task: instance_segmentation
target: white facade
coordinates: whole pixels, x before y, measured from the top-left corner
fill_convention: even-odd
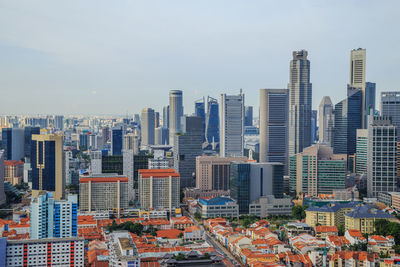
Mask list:
[[[123,155],[123,175],[124,175],[128,177],[128,191],[129,199],[130,201],[135,199],[134,186],[134,150],[124,150],[122,151]]]
[[[90,154],[90,173],[93,174],[101,174],[102,172],[102,152],[100,151],[91,151]]]
[[[231,95],[221,94],[220,120],[220,153],[221,157],[243,156],[244,150],[244,95],[241,91],[239,95]]]
[[[155,124],[155,114],[154,109],[148,108],[144,108],[141,113],[141,148],[143,149],[147,149],[150,145],[154,145]]]
[[[183,115],[183,103],[182,105],[183,100],[182,91],[180,90],[171,90],[169,94],[169,144],[173,146],[175,137],[174,139],[175,134],[180,132],[181,128],[181,118]]]
[[[106,237],[109,244],[109,255],[110,263],[109,261],[110,266],[136,267],[140,267],[140,260],[137,249],[135,245],[132,240],[130,233],[127,231],[115,231]]]
[[[334,123],[334,109],[331,100],[329,96],[324,96],[319,106],[318,123],[319,141],[320,143],[324,143],[327,145],[332,147],[333,143]]]
[[[61,267],[66,266],[74,266],[78,267],[84,266],[84,238],[60,238],[56,239],[46,239],[14,240],[7,240],[6,257],[6,266],[13,267],[17,267],[24,266],[24,260],[27,264],[27,266],[40,267],[48,265]],[[26,249],[26,255],[24,252]]]

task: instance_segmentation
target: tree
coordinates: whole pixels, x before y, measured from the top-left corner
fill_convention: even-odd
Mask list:
[[[194,218],[198,221],[202,220],[201,219],[201,215],[200,212],[196,211],[194,214]]]
[[[345,232],[345,228],[343,224],[339,224],[341,225],[338,225],[337,230],[338,228],[338,235],[340,236],[344,236]]]
[[[130,228],[130,232],[134,233],[139,236],[142,234],[143,229],[143,225],[139,223],[137,223],[133,224]]]
[[[181,261],[185,260],[185,255],[183,253],[179,253],[179,254],[175,256],[175,258],[177,261]]]
[[[184,234],[181,232],[180,234],[179,232],[178,238],[183,238]]]
[[[295,219],[300,220],[304,219],[306,217],[306,213],[305,212],[306,206],[293,206],[292,211],[292,215]]]

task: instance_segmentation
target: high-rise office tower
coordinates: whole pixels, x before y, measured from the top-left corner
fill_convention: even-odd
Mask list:
[[[319,134],[319,142],[331,146],[333,145],[334,125],[334,110],[333,105],[329,96],[324,96],[321,101],[320,105],[319,106],[318,130]]]
[[[182,119],[182,134],[176,135],[175,136],[173,151],[174,161],[174,169],[180,173],[180,185],[182,188],[189,187],[195,187],[195,181],[194,176],[196,169],[196,157],[202,155],[202,144],[203,140],[202,121],[201,117],[189,116],[183,116]]]
[[[317,119],[317,115],[318,111],[316,110],[312,110],[311,117],[311,144],[316,143],[318,139],[318,132]]]
[[[380,106],[381,110],[381,115],[385,117],[389,117],[390,118],[393,125],[396,126],[397,130],[398,138],[399,140],[400,130],[400,92],[398,91],[388,91],[384,92],[381,92]]]
[[[367,193],[368,197],[377,197],[379,192],[392,192],[397,191],[397,184],[398,180],[397,173],[397,129],[391,122],[389,118],[381,117],[375,117],[371,114],[368,118],[368,133],[367,174]]]
[[[302,150],[304,151],[290,157],[290,166],[289,170],[290,176],[290,191],[295,192],[298,194],[306,194],[317,197],[320,194],[332,194],[333,190],[345,189],[345,182],[347,170],[346,154],[334,154],[332,148],[323,144],[316,144]]]
[[[109,127],[102,127],[102,134],[103,148],[105,147],[107,143],[110,139],[110,131]]]
[[[90,151],[90,173],[93,174],[101,174],[102,172],[102,152],[98,150],[94,150]]]
[[[167,128],[161,127],[159,127],[155,129],[155,145],[167,145],[169,140],[169,132]]]
[[[56,115],[54,118],[54,126],[56,130],[63,130],[64,126],[64,116],[62,115]]]
[[[365,174],[367,173],[368,157],[368,129],[357,129],[357,133],[356,154],[356,165],[355,172],[360,175]]]
[[[203,124],[202,122],[203,130],[203,137],[204,135],[203,141],[205,141],[205,106],[205,101],[204,96],[203,98],[196,101],[195,102],[195,110],[194,115],[198,117],[202,118]]]
[[[251,106],[245,106],[245,119],[244,126],[253,126],[253,107]]]
[[[63,135],[46,134],[48,135],[32,135],[32,150],[31,157],[32,179],[32,195],[37,196],[42,191],[46,191],[53,192],[54,199],[59,200],[64,196],[65,180],[64,164],[63,155],[64,157],[63,148]]]
[[[350,85],[351,87],[362,88],[364,85],[366,81],[366,50],[364,49],[358,48],[360,49],[355,49],[351,51],[350,66]]]
[[[0,150],[0,205],[2,205],[6,203],[6,197],[4,189],[4,150]]]
[[[35,134],[40,134],[40,127],[36,127],[27,126],[24,130],[24,153],[26,158],[25,162],[28,163],[30,162],[31,152],[32,135]]]
[[[207,110],[205,127],[205,134],[206,142],[210,144],[214,142],[218,143],[219,141],[219,108],[218,101],[215,99],[211,97],[207,97]]]
[[[289,93],[289,133],[288,152],[290,156],[302,152],[304,148],[310,146],[311,140],[311,121],[312,99],[312,85],[310,82],[310,62],[307,58],[308,53],[304,50],[293,52],[293,59],[290,63],[290,81],[288,85]]]
[[[154,118],[155,122],[154,124],[154,128],[156,128],[160,126],[160,113],[158,112],[154,112]]]
[[[2,131],[2,142],[4,150],[5,155],[4,153],[5,160],[16,160],[18,161],[24,158],[25,153],[24,146],[25,142],[24,129],[20,128],[3,128]]]
[[[243,156],[244,150],[244,95],[241,90],[238,95],[231,95],[221,94],[220,124],[220,153],[221,157]]]
[[[247,162],[247,157],[230,157],[208,156],[198,156],[196,159],[196,188],[197,188],[203,191],[225,191],[229,190],[230,168],[230,162]]]
[[[79,136],[79,149],[82,150],[87,150],[88,148],[89,142],[89,138],[88,133],[81,133]]]
[[[169,104],[168,106],[164,106],[163,109],[163,128],[165,128],[169,129]]]
[[[135,199],[134,188],[134,152],[131,148],[130,150],[124,150],[122,151],[123,157],[123,166],[122,164],[123,170],[123,175],[128,177],[128,193],[129,199],[130,201]]]
[[[147,150],[150,145],[154,145],[154,136],[155,114],[153,109],[149,108],[144,108],[141,113],[141,147],[143,150]]]
[[[173,146],[174,146],[174,143],[175,135],[181,131],[180,127],[181,122],[181,118],[183,115],[183,98],[182,96],[183,94],[181,90],[171,90],[169,94],[169,144]]]
[[[376,84],[374,83],[366,82],[366,49],[359,48],[351,50],[350,65],[350,82],[349,87],[354,88],[360,89],[362,92],[362,120],[361,124],[363,128],[367,128],[367,119],[371,109],[372,109],[372,116],[375,111],[375,106]]]
[[[30,239],[61,238],[72,237],[77,236],[77,224],[78,202],[77,195],[68,195],[68,199],[58,200],[54,200],[52,193],[43,193],[33,198],[30,205]]]
[[[236,200],[239,206],[239,214],[248,214],[250,203],[257,200],[261,197],[269,195],[273,195],[277,198],[283,198],[283,180],[284,166],[280,163],[258,163],[250,162],[246,163],[240,162],[232,162],[230,165],[230,183],[229,181],[230,196],[235,200]]]
[[[288,89],[260,89],[260,155],[259,162],[279,162],[285,165],[285,170],[287,170],[288,158]]]
[[[122,155],[123,141],[123,131],[122,127],[116,127],[112,129],[111,138],[111,147],[112,155]]]
[[[135,154],[135,155],[139,153],[139,137],[134,133],[129,133],[124,135],[124,149],[122,150],[133,150],[133,154]]]
[[[362,128],[362,90],[349,88],[348,93],[348,97],[335,105],[334,128],[334,136],[333,149],[335,154],[346,154],[351,155],[356,152],[356,130]]]

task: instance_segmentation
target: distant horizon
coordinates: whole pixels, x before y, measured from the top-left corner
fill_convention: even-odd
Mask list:
[[[400,2],[393,0],[383,3],[369,0],[362,2],[355,0],[324,3],[314,0],[305,0],[292,3],[256,0],[251,3],[233,0],[190,2],[182,0],[163,1],[159,0],[134,2],[126,1],[111,2],[103,0],[57,2],[46,0],[31,1],[23,0],[2,3],[0,7],[0,23],[8,26],[0,28],[0,87],[3,101],[0,113],[7,115],[49,115],[60,114],[76,116],[123,116],[140,112],[143,108],[150,107],[162,115],[162,107],[169,104],[168,90],[183,90],[184,114],[192,114],[194,110],[194,101],[208,95],[220,100],[220,94],[238,94],[241,87],[245,96],[245,105],[253,106],[257,117],[259,105],[259,88],[286,88],[289,81],[289,66],[293,51],[306,49],[311,63],[311,82],[313,86],[313,109],[317,110],[323,96],[330,96],[333,106],[346,97],[346,87],[349,82],[350,54],[351,49],[363,48],[367,49],[366,72],[367,81],[377,83],[376,106],[379,111],[380,91],[400,91],[397,70],[400,54],[396,53],[400,35],[396,35]]]

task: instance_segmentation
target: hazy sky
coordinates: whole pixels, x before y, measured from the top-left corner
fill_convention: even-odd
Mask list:
[[[0,0],[0,83],[1,97],[0,114],[122,114],[138,112],[145,107],[151,107],[159,111],[168,103],[168,92],[171,88],[184,90],[185,113],[193,113],[193,101],[207,95],[219,98],[221,93],[238,93],[241,87],[246,95],[246,104],[259,106],[259,88],[286,88],[289,77],[289,65],[293,50],[308,49],[311,64],[311,81],[313,85],[313,105],[316,109],[323,95],[330,95],[334,104],[344,98],[349,77],[349,58],[351,49],[361,47],[367,49],[367,80],[377,83],[377,107],[379,108],[379,92],[383,90],[399,90],[400,42],[400,1],[337,0],[327,1],[284,1],[184,0],[180,1],[88,0],[82,1]]]

